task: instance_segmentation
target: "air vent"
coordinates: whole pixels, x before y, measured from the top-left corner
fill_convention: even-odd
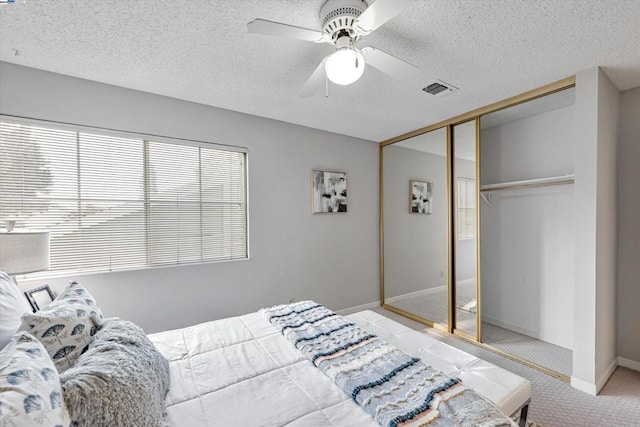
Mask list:
[[[434,96],[440,97],[445,96],[458,90],[458,88],[441,80],[437,80],[437,81],[423,88],[422,90],[427,93]]]

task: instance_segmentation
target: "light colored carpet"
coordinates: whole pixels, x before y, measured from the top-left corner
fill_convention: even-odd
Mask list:
[[[482,328],[482,342],[504,352],[547,368],[567,376],[571,376],[573,355],[571,350],[484,322]],[[429,320],[446,325],[447,321],[447,287],[443,287],[412,293],[404,297],[395,297],[390,305]],[[456,312],[458,329],[475,336],[476,332],[476,319],[475,310],[472,306],[475,301],[475,280],[468,280],[457,283],[457,308]]]
[[[573,352],[562,347],[543,341],[509,330],[484,322],[482,323],[482,339],[484,343],[504,352],[547,368],[570,377],[572,373]]]
[[[528,418],[543,427],[606,426],[627,427],[640,426],[640,372],[618,367],[598,396],[592,396],[572,388],[569,384],[470,343],[440,332],[381,308],[376,308],[375,311],[409,327],[423,332],[464,351],[517,374],[530,380],[532,388],[532,396]]]

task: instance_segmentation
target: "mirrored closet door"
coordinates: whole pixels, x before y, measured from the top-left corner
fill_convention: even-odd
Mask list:
[[[381,155],[383,244],[383,302],[388,308],[431,325],[442,325],[446,330],[448,323],[449,280],[448,245],[449,240],[448,159],[447,128],[440,128],[381,148]]]
[[[455,330],[468,335],[477,341],[480,337],[477,318],[478,309],[477,248],[477,178],[477,128],[475,119],[464,123],[454,125],[452,134],[453,148],[453,200],[454,234],[453,238],[454,250],[454,308]]]
[[[572,375],[573,352],[575,216],[573,189],[576,145],[574,116],[575,78],[569,78],[380,144],[381,176],[382,301],[385,308],[474,342],[567,381]]]

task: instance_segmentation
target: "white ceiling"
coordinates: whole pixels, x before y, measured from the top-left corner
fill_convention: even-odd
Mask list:
[[[246,23],[257,17],[320,30],[318,14],[324,0],[138,0],[125,2],[121,0],[47,1],[28,0],[0,6],[0,60],[256,115],[375,141],[384,140],[600,65],[620,91],[640,86],[640,0],[415,0],[406,11],[363,39],[359,47],[371,45],[420,67],[419,79],[399,82],[368,66],[361,80],[348,87],[330,87],[328,100],[320,93],[311,98],[301,98],[296,93],[320,61],[332,51],[332,46],[246,33]],[[438,78],[461,88],[458,92],[438,99],[419,90]]]
[[[532,116],[545,113],[557,109],[567,107],[575,103],[575,88],[572,88],[551,94],[500,110],[481,116],[481,129],[484,129]]]

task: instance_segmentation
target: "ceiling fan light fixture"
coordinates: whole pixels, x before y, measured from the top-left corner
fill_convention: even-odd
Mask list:
[[[325,71],[328,79],[332,82],[339,85],[348,85],[353,83],[359,79],[364,73],[365,63],[364,57],[359,51],[349,46],[339,48],[339,49],[328,57],[325,64]]]

